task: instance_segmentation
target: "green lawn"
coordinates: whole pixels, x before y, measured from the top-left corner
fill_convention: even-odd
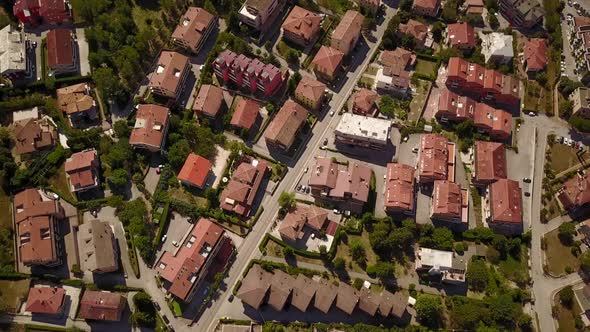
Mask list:
[[[567,169],[580,163],[576,153],[576,149],[569,146],[562,144],[556,143],[552,145],[550,152],[551,156],[551,168],[557,173],[564,171]],[[587,153],[582,156],[587,158]]]
[[[48,183],[52,186],[56,188],[62,195],[66,195],[71,200],[76,200],[76,197],[71,193],[65,171],[65,164],[63,164],[58,170],[56,174],[52,177],[48,179]]]
[[[327,9],[331,11],[335,14],[340,14],[340,15],[344,14],[347,10],[352,9],[353,5],[349,0],[318,0],[317,3],[318,5]]]
[[[372,66],[370,64],[365,72],[365,74],[372,76],[375,76],[377,74],[378,68],[377,66]]]
[[[198,196],[193,195],[182,187],[177,188],[172,188],[168,191],[171,197],[188,203],[197,205],[203,208],[207,208],[209,204],[206,198]]]
[[[568,308],[560,303],[559,292],[555,294],[554,301],[558,309],[558,314],[556,318],[557,319],[559,328],[558,331],[561,332],[577,331],[578,329],[575,328],[575,317],[579,316],[581,312],[576,300],[574,299],[572,309]]]
[[[524,106],[523,110],[530,111],[534,111],[542,113],[546,112],[545,108],[546,106],[546,92],[544,88],[539,85],[536,81],[529,80],[527,83],[523,102]]]
[[[579,266],[580,266],[578,258],[571,253],[571,248],[562,244],[558,237],[558,228],[545,235],[547,247],[545,251],[546,262],[549,270],[554,276],[566,275],[565,269],[568,265],[574,271],[578,270]]]
[[[349,262],[351,262],[352,267],[351,271],[361,273],[365,272],[365,269],[357,264],[358,263],[352,261],[352,259],[350,251],[349,246],[353,241],[357,240],[361,242],[365,250],[366,256],[366,262],[367,266],[370,265],[375,264],[377,260],[377,255],[373,251],[369,239],[369,233],[364,230],[360,236],[356,235],[346,235],[347,240],[341,239],[340,243],[338,244],[336,256],[344,259],[347,263],[347,270],[350,270],[349,266]]]
[[[415,67],[415,72],[423,75],[427,75],[430,76],[435,75],[436,63],[436,62],[426,60],[422,59],[417,59]]]
[[[279,258],[284,258],[283,247],[272,240],[268,240],[266,247],[266,253],[267,255]],[[295,262],[300,262],[319,265],[321,266],[325,265],[321,259],[315,259],[301,256],[294,254],[294,258]]]
[[[6,306],[9,312],[16,312],[19,308],[16,307],[20,301],[17,300],[21,299],[25,300],[28,293],[30,281],[31,280],[25,279],[23,280],[14,281],[4,280],[0,280],[0,304]]]
[[[431,86],[433,82],[417,79],[415,86],[417,94],[412,97],[410,104],[410,112],[408,115],[408,120],[413,123],[417,122],[419,120],[422,109],[426,100],[427,93]]]
[[[547,220],[551,220],[561,215],[561,210],[557,201],[557,198],[554,196],[552,196],[549,202],[544,206],[547,210],[548,211],[547,216]]]
[[[499,271],[503,276],[512,281],[520,285],[523,285],[528,282],[529,278],[529,270],[526,257],[528,250],[526,246],[522,246],[521,252],[521,256],[518,260],[509,255],[506,260],[500,261],[499,266]]]
[[[133,6],[132,12],[132,16],[135,23],[140,31],[144,29],[149,23],[149,21],[153,21],[158,18],[161,18],[161,11],[155,9],[150,9],[136,5],[137,6]]]
[[[0,186],[0,211],[4,211],[0,215],[0,227],[7,228],[12,228],[12,217],[11,219],[12,214],[11,210],[12,206],[10,201],[10,197],[6,194],[2,188]]]

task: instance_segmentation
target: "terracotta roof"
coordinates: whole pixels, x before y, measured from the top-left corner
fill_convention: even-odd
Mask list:
[[[404,68],[410,66],[414,64],[416,60],[416,55],[412,52],[399,47],[392,51],[388,50],[382,51],[379,56],[378,62],[385,66],[395,66],[401,64]]]
[[[580,207],[590,202],[590,177],[587,172],[584,176],[577,174],[573,177],[575,178],[570,179],[564,183],[563,187],[558,196],[558,197],[566,209],[568,209]]]
[[[400,292],[393,294],[386,290],[381,293],[379,307],[378,309],[380,314],[385,317],[389,316],[390,314],[398,318],[402,318],[406,310],[408,302],[408,296]]]
[[[65,0],[15,0],[13,9],[13,13],[17,16],[17,13],[24,13],[25,11],[32,12],[36,8],[38,8],[39,16],[43,18],[44,22],[51,24],[57,24],[69,19],[70,17],[69,13],[66,9]],[[30,15],[22,14],[28,16]]]
[[[48,147],[55,145],[58,138],[57,131],[51,122],[46,119],[34,119],[30,119],[15,121],[11,126],[14,135],[15,143],[15,153],[21,155],[36,152]]]
[[[507,178],[507,169],[506,152],[503,143],[480,141],[475,141],[475,181],[481,183],[489,183],[503,178]]]
[[[474,47],[476,46],[476,41],[474,27],[464,21],[463,23],[456,23],[448,25],[448,36],[451,47],[461,47],[465,46]]]
[[[387,166],[387,171],[385,195],[385,201],[384,203],[386,208],[395,209],[399,209],[407,211],[414,211],[414,198],[415,168],[405,164],[397,163],[389,163]]]
[[[168,291],[175,296],[183,300],[186,300],[195,284],[193,280],[203,273],[207,272],[202,270],[208,260],[213,259],[210,254],[223,239],[224,230],[219,226],[210,220],[205,218],[200,218],[192,230],[189,236],[180,244],[180,248],[174,253],[166,251],[155,266],[157,273],[172,284]]]
[[[336,182],[336,186],[330,192],[330,197],[343,198],[349,196],[353,199],[367,203],[369,192],[369,185],[372,174],[372,169],[367,166],[354,162],[351,163],[346,171],[340,171]]]
[[[104,222],[97,220],[86,221],[79,226],[77,238],[78,238],[78,248],[82,269],[93,272],[112,272],[118,270],[118,254],[115,248],[116,245],[112,228],[108,222]]]
[[[453,120],[461,120],[474,119],[474,115],[477,103],[472,99],[465,96],[460,96],[455,93],[443,88],[439,95],[438,110],[436,114],[437,117],[445,117],[450,118]]]
[[[421,147],[419,160],[418,164],[419,174],[420,177],[433,178],[433,179],[446,180],[448,173],[448,157],[449,153],[448,148],[448,140],[444,137],[438,134],[426,134],[421,136]]]
[[[295,281],[293,277],[279,269],[275,269],[273,276],[270,283],[270,292],[268,300],[268,304],[274,309],[278,311],[282,311],[290,295]]]
[[[53,29],[48,32],[46,37],[47,51],[47,62],[50,68],[55,66],[64,65],[74,65],[73,50],[74,47],[70,29]]]
[[[167,126],[169,115],[169,109],[165,107],[152,104],[142,104],[138,106],[135,125],[130,135],[129,142],[132,145],[136,145],[140,144],[154,147],[161,148],[164,140],[164,131]]]
[[[322,18],[317,14],[298,6],[294,6],[282,25],[282,29],[289,32],[293,34],[301,37],[306,40],[311,40],[320,31]]]
[[[95,185],[99,174],[96,174],[98,166],[98,155],[96,149],[89,149],[72,154],[72,156],[65,161],[65,171],[68,175],[70,184],[77,189]]]
[[[469,14],[481,14],[483,13],[484,5],[483,0],[468,0],[463,4],[466,6],[468,15]]]
[[[337,164],[329,158],[323,157],[318,157],[316,160],[316,164],[311,171],[309,182],[310,187],[311,186],[326,187],[331,188],[335,187],[339,172]]]
[[[243,97],[239,99],[239,100],[235,108],[230,124],[233,126],[246,129],[248,130],[252,128],[255,123],[257,119],[259,114],[260,104],[254,100],[247,98]]]
[[[319,285],[311,279],[299,273],[293,284],[291,303],[293,306],[303,312],[306,312],[316,292],[319,287]]]
[[[309,205],[308,209],[306,217],[307,217],[307,225],[312,228],[318,231],[322,229],[328,218],[329,211],[315,205]]]
[[[364,18],[362,14],[356,11],[348,10],[344,15],[341,20],[337,27],[333,30],[331,37],[332,40],[340,40],[345,44],[350,45],[355,38],[360,35]]]
[[[369,90],[365,88],[361,88],[361,89],[355,92],[352,96],[352,103],[353,107],[352,108],[354,113],[360,113],[364,115],[369,115],[373,113],[376,106],[376,102],[379,96],[375,91]]]
[[[315,103],[322,99],[327,88],[325,84],[311,78],[304,76],[299,83],[295,91],[295,95],[299,97],[300,96],[309,100]]]
[[[538,71],[543,70],[547,66],[548,60],[547,58],[548,54],[548,46],[547,39],[537,38],[533,38],[525,41],[524,48],[524,58],[526,62],[526,67],[528,71]]]
[[[434,217],[439,216],[443,216],[446,218],[461,218],[462,206],[462,194],[460,185],[456,183],[443,180],[434,181],[434,186],[432,200],[432,212]]]
[[[415,39],[419,41],[423,41],[426,39],[428,32],[428,28],[425,24],[415,20],[411,19],[405,24],[400,24],[398,29],[402,33],[412,35]]]
[[[304,234],[303,229],[306,225],[318,231],[322,229],[327,220],[329,211],[313,205],[302,204],[298,204],[287,213],[278,227],[278,231],[281,236],[282,237],[292,241],[301,240]]]
[[[338,292],[338,288],[333,284],[322,278],[318,281],[319,286],[316,292],[314,302],[314,307],[322,312],[326,314],[331,308],[333,304]]]
[[[122,311],[125,307],[125,299],[121,294],[102,291],[97,291],[85,290],[80,303],[79,316],[84,319],[93,320],[120,321]]]
[[[178,180],[186,182],[203,189],[206,180],[211,170],[212,165],[210,161],[200,156],[190,152],[181,170],[178,175]]]
[[[436,9],[439,5],[439,1],[441,0],[414,0],[413,5],[413,7],[419,7],[432,10]]]
[[[33,287],[35,288],[30,288],[26,304],[26,311],[35,314],[56,314],[60,312],[64,303],[65,295],[65,291],[63,288],[53,287]]]
[[[149,82],[149,87],[157,87],[162,88],[168,91],[176,92],[180,88],[179,85],[184,71],[189,62],[188,57],[177,52],[171,51],[162,51],[158,61],[156,69],[152,75]]]
[[[257,263],[250,268],[247,274],[242,280],[241,285],[237,292],[237,296],[241,301],[258,310],[264,301],[270,286],[273,275],[263,269]]]
[[[351,286],[341,280],[338,287],[336,302],[336,307],[343,311],[350,316],[356,307],[359,300],[359,295],[358,291]]]
[[[217,116],[221,108],[224,101],[223,96],[223,90],[216,86],[207,84],[201,85],[201,87],[197,96],[194,101],[193,107],[193,111],[197,112],[198,114],[213,118]]]
[[[250,210],[267,170],[267,165],[266,161],[253,159],[248,162],[246,161],[241,162],[237,168],[233,173],[231,178],[227,186],[220,195],[220,207],[224,210],[233,212],[239,215],[245,216],[249,214]]]
[[[308,115],[308,111],[297,103],[291,100],[287,100],[283,106],[275,116],[265,133],[265,138],[282,145],[288,149],[296,139],[296,136],[300,128],[304,125]]]
[[[334,48],[325,46],[321,46],[313,60],[312,64],[316,67],[322,68],[322,70],[332,75],[337,71],[341,64],[344,56],[342,52]]]
[[[475,111],[474,122],[475,126],[485,128],[490,134],[492,136],[505,138],[511,136],[512,118],[511,114],[503,110],[497,109],[483,103],[477,103]]]
[[[490,185],[491,222],[497,222],[522,224],[523,220],[522,211],[522,202],[521,189],[518,182],[510,179],[500,179]]]
[[[86,112],[95,107],[95,101],[89,94],[89,89],[86,83],[78,84],[58,89],[56,90],[58,104],[61,110],[69,115],[81,112]]]
[[[192,46],[198,45],[207,29],[214,21],[215,19],[214,15],[199,7],[189,7],[174,30],[172,37],[174,39],[184,40]]]
[[[379,307],[380,301],[380,296],[373,293],[369,288],[362,287],[359,293],[359,300],[358,305],[359,309],[371,316],[375,316],[376,313]]]

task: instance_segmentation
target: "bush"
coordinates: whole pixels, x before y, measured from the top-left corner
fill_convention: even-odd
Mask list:
[[[573,290],[571,286],[567,286],[559,292],[559,294],[560,302],[565,306],[569,308],[571,308],[573,303],[574,295],[574,294]]]
[[[333,260],[333,265],[336,270],[340,271],[344,271],[346,263],[344,259],[339,257]]]
[[[355,278],[352,285],[355,289],[360,290],[362,288],[363,284],[363,280],[360,278]]]

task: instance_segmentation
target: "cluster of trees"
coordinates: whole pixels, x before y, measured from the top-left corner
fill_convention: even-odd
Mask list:
[[[475,140],[480,140],[489,141],[489,136],[479,133],[475,127],[473,120],[469,119],[467,120],[453,125],[453,130],[457,135],[459,139],[459,147],[462,152],[467,152],[470,148],[474,146]]]
[[[367,228],[370,228],[369,240],[374,252],[385,262],[389,262],[393,258],[402,258],[403,254],[410,250],[415,242],[419,233],[415,222],[411,219],[404,220],[400,223],[395,223],[389,218],[385,218],[377,220]]]
[[[10,150],[12,144],[12,140],[10,132],[7,127],[0,127],[0,179],[1,183],[0,184],[3,190],[7,193],[10,189],[10,182],[17,168]]]
[[[402,120],[406,120],[410,109],[410,101],[406,100],[395,99],[389,95],[385,95],[380,98],[379,104],[379,109],[380,113],[384,114],[391,118],[397,117]]]
[[[123,192],[127,187],[130,177],[130,173],[137,169],[138,169],[139,163],[135,162],[135,154],[131,146],[127,137],[121,137],[115,142],[107,136],[103,136],[100,140],[101,164],[104,170],[110,169],[110,174],[107,179],[111,190],[115,192]]]
[[[448,228],[444,227],[435,227],[432,225],[428,224],[421,227],[420,232],[420,237],[419,242],[420,246],[441,250],[449,251],[453,250],[454,237],[452,232]]]
[[[129,320],[134,326],[138,326],[152,328],[156,327],[156,322],[157,312],[152,301],[151,297],[146,293],[142,291],[137,293],[133,296],[133,300],[135,307],[135,312],[131,314]]]
[[[411,8],[414,0],[402,0],[399,5],[399,9],[395,16],[391,19],[383,36],[381,48],[388,50],[392,50],[399,46],[401,46],[407,49],[411,50],[415,47],[416,41],[414,37],[408,34],[400,35],[398,27],[402,23],[407,23],[410,18],[413,18],[419,20],[423,20],[423,19],[412,14]]]
[[[146,204],[144,200],[140,198],[135,199],[135,200],[123,202],[116,210],[116,215],[123,224],[125,229],[130,235],[136,248],[137,248],[145,262],[151,261],[154,251],[151,240],[152,234],[152,229],[148,226],[152,224],[148,222],[148,213]]]

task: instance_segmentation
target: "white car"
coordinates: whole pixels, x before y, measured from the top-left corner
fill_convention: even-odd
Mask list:
[[[167,238],[167,234],[166,234],[162,237],[161,242],[164,243],[165,242]]]

